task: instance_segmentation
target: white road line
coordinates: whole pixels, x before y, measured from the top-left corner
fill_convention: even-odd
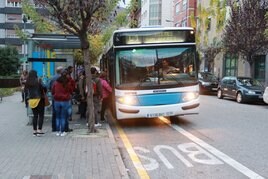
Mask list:
[[[236,161],[227,155],[218,150],[212,146],[206,143],[202,140],[196,137],[182,128],[176,125],[172,124],[169,123],[171,122],[167,119],[163,117],[159,117],[160,120],[167,124],[180,133],[195,143],[206,149],[208,151],[213,154],[220,159],[231,166],[235,169],[243,174],[248,177],[254,179],[264,179],[264,178],[248,168]]]

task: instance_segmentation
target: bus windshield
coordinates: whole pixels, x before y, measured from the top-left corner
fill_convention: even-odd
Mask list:
[[[142,88],[146,89],[159,87],[159,88],[163,87],[182,86],[188,86],[196,84],[197,80],[195,72],[196,71],[195,56],[195,46],[180,46],[178,47],[171,47],[143,48],[121,49],[116,51],[116,68],[119,70],[116,70],[116,86],[122,88],[133,89]]]

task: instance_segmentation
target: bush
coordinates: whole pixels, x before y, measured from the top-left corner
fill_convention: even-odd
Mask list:
[[[2,96],[3,97],[13,95],[16,90],[17,92],[17,89],[15,88],[0,88],[0,98]]]

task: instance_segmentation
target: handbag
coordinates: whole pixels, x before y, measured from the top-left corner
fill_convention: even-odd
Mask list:
[[[44,91],[43,92],[44,98],[44,102],[45,106],[49,106],[50,104],[48,97]]]
[[[32,108],[32,109],[37,107],[40,101],[40,98],[35,98],[33,99],[29,99],[28,102],[30,108]]]

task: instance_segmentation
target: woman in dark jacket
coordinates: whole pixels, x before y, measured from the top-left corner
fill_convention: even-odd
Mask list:
[[[46,93],[46,88],[44,84],[42,83],[41,79],[38,79],[37,73],[35,70],[31,70],[28,75],[25,85],[25,89],[27,90],[28,94],[29,104],[31,101],[31,100],[36,102],[36,104],[34,107],[29,106],[32,108],[33,116],[33,123],[32,121],[33,127],[33,135],[36,136],[41,136],[39,135],[44,134],[42,131],[43,122],[44,118],[44,110],[45,106],[44,97],[44,93]],[[38,128],[37,130],[37,126],[38,124]]]

